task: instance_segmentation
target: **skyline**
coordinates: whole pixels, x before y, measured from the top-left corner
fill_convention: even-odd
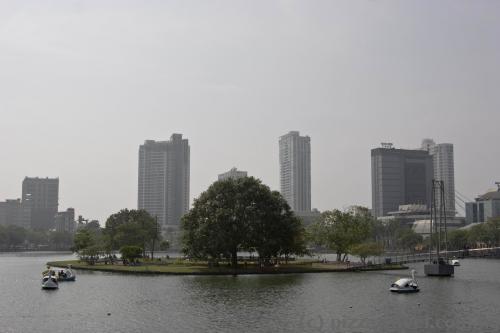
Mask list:
[[[73,3],[58,1],[47,4],[31,1],[20,3],[0,3],[0,134],[3,156],[0,168],[0,200],[21,198],[21,183],[25,176],[60,177],[60,207],[75,207],[77,214],[103,221],[118,209],[137,206],[137,148],[145,139],[167,140],[171,133],[182,133],[191,144],[191,200],[208,187],[221,173],[235,166],[262,180],[274,190],[279,190],[279,136],[294,129],[311,138],[312,207],[322,210],[357,204],[371,206],[370,151],[382,142],[393,142],[397,148],[418,148],[423,137],[454,144],[456,190],[473,199],[498,182],[500,158],[494,148],[500,137],[496,126],[500,121],[500,44],[500,3],[484,1],[422,1],[404,4],[368,1],[358,3],[318,2],[313,5],[300,2],[235,2],[210,5],[202,2],[169,4],[163,3],[100,2]]]
[[[340,207],[332,207],[324,209],[319,210],[322,211],[328,209],[338,208],[345,209],[352,205],[361,205],[369,208],[373,208],[371,203],[366,204],[353,203],[346,205]],[[422,147],[412,148],[394,146],[393,149],[408,149],[419,150],[423,149]],[[27,176],[23,178],[24,180],[31,177],[43,179],[50,178],[52,177],[42,176],[37,175],[35,176]],[[82,214],[78,213],[78,208],[76,208],[77,215],[81,215],[86,218],[94,219],[96,217]],[[16,197],[10,197],[6,198],[0,198],[0,201],[6,200],[19,199]],[[458,209],[459,216],[465,215],[465,211]],[[478,194],[468,198],[473,200],[482,194]],[[221,179],[215,179],[209,183],[207,187],[214,182]],[[192,206],[192,200],[197,198],[191,195],[190,200]],[[138,207],[122,207],[121,209],[127,208],[130,209],[134,209]],[[169,141],[165,139],[165,140],[158,140],[155,142],[165,142]],[[494,190],[494,187],[490,187],[484,190]],[[151,141],[155,141],[151,139],[146,139],[145,142]],[[312,209],[317,209],[313,202]],[[55,176],[54,179],[60,180],[59,177]],[[372,188],[371,183],[369,189],[371,193]],[[106,219],[98,220],[104,223]],[[271,189],[279,192],[279,188],[277,189]],[[377,146],[373,148],[379,148],[382,146]],[[137,173],[139,172],[139,168],[136,169]],[[449,143],[439,143],[442,144],[451,144]],[[372,200],[371,194],[369,199]],[[428,139],[427,137],[422,140]],[[174,132],[172,135],[176,135]],[[72,205],[67,207],[73,207]],[[62,199],[60,197],[59,201]],[[265,183],[263,184],[270,185]],[[190,139],[186,137],[186,139]],[[23,196],[18,197],[21,198]],[[184,134],[179,134],[182,135]],[[385,144],[387,143],[382,143]],[[278,182],[279,183],[279,178]],[[59,204],[60,206],[60,201]]]

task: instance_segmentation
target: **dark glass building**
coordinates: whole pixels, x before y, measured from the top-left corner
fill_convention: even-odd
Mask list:
[[[426,205],[430,207],[431,200],[433,169],[433,160],[431,155],[427,151],[421,150],[394,149],[391,144],[384,144],[382,148],[372,149],[371,153],[372,171],[372,207],[374,216],[378,217],[385,216],[390,212],[398,211],[400,205],[408,205],[413,204]]]

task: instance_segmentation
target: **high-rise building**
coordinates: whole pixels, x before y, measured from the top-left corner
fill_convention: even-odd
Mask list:
[[[76,222],[75,221],[75,210],[72,208],[68,208],[66,211],[58,212],[55,217],[55,225],[56,231],[63,232],[67,232],[72,234],[75,233]]]
[[[170,141],[159,141],[147,140],[144,144],[140,146],[139,153],[138,192],[138,208],[147,210],[152,216],[157,217],[158,221],[163,227],[172,226],[179,226],[181,218],[189,209],[190,167],[190,147],[187,139],[183,139],[181,134],[172,134]]]
[[[375,217],[379,217],[386,216],[390,212],[398,211],[400,205],[423,204],[430,208],[431,198],[433,170],[433,165],[432,158],[427,151],[419,150],[411,150],[397,149],[393,148],[392,144],[383,144],[381,148],[372,149],[371,153],[372,185],[372,211]]]
[[[31,214],[31,228],[37,230],[48,230],[54,228],[54,221],[55,215],[58,211],[59,182],[59,178],[34,178],[26,177],[23,182],[22,187],[22,203],[26,205],[30,210]]]
[[[454,161],[454,151],[453,144],[447,143],[436,144],[432,139],[424,139],[422,143],[422,149],[428,151],[433,158],[434,180],[444,181],[445,199],[445,205],[447,213],[447,216],[456,216],[455,197]],[[440,197],[436,196],[437,204],[440,205]]]
[[[245,171],[241,171],[236,169],[238,168],[233,168],[229,170],[230,171],[218,175],[218,179],[219,181],[229,179],[237,179],[247,177],[248,173]]]
[[[280,137],[279,143],[280,179],[280,185],[281,193],[292,209],[297,212],[311,212],[311,161],[310,136],[300,136],[298,131],[292,131],[287,134]]]

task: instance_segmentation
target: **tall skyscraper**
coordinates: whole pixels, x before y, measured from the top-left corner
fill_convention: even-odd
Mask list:
[[[454,161],[454,149],[453,144],[447,143],[436,144],[432,139],[424,139],[422,143],[422,149],[428,151],[433,159],[434,179],[444,181],[445,193],[445,204],[448,217],[449,216],[456,216],[455,197]],[[437,203],[440,204],[440,198],[438,195],[437,199]]]
[[[58,211],[59,182],[59,178],[33,178],[27,177],[23,180],[22,189],[22,202],[31,212],[31,228],[37,230],[48,230],[54,228],[54,223],[55,215]]]
[[[246,171],[241,171],[236,169],[238,168],[233,168],[229,170],[230,171],[218,175],[218,180],[235,179],[237,179],[247,177],[247,175],[248,175]]]
[[[419,150],[411,150],[397,149],[393,148],[392,144],[383,144],[382,148],[372,149],[371,153],[372,173],[372,206],[373,214],[377,217],[386,216],[388,212],[398,211],[400,205],[419,204],[424,204],[430,207],[431,199],[433,171],[433,165],[432,158],[427,151]]]
[[[292,131],[287,134],[280,137],[279,141],[280,183],[281,193],[293,210],[297,212],[311,212],[311,161],[310,136],[300,136],[298,131]]]
[[[187,139],[183,139],[181,134],[172,134],[170,141],[159,141],[147,140],[144,144],[140,146],[139,153],[138,192],[138,208],[147,210],[152,216],[157,217],[159,222],[163,227],[172,226],[179,226],[181,218],[189,209],[190,167],[190,147]]]

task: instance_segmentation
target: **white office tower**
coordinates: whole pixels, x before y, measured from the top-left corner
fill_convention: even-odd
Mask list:
[[[140,146],[139,153],[138,194],[138,208],[147,210],[152,216],[157,217],[158,221],[163,227],[172,226],[174,227],[179,226],[181,218],[189,209],[190,167],[190,148],[187,139],[183,139],[181,134],[172,134],[170,141],[159,141],[147,140],[144,144]]]
[[[445,191],[445,203],[447,214],[447,216],[456,216],[455,201],[455,190],[454,167],[454,151],[453,144],[447,143],[436,144],[432,139],[424,139],[422,143],[422,149],[427,150],[433,159],[434,179],[444,181]],[[436,203],[440,204],[439,197]]]
[[[280,185],[281,193],[291,207],[296,212],[311,212],[311,161],[310,136],[300,136],[298,131],[292,131],[287,134],[280,137],[279,142],[280,180]]]

